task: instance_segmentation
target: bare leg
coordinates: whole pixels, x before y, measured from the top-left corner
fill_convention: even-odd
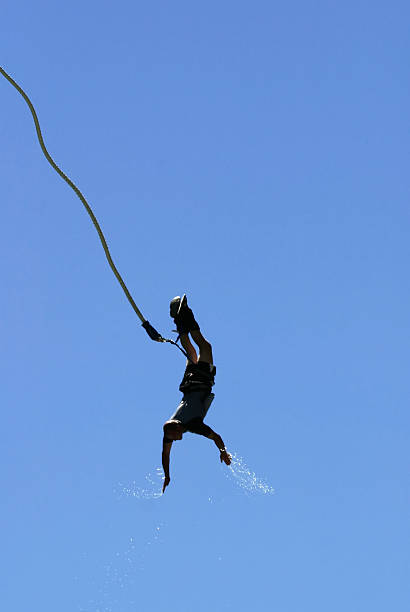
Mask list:
[[[199,356],[198,361],[207,362],[205,363],[213,364],[212,346],[203,336],[200,330],[191,330],[190,333],[194,341],[197,345],[199,349]],[[181,342],[182,344],[182,337]]]
[[[188,333],[183,333],[180,335],[180,339],[182,346],[186,352],[188,356],[190,361],[194,363],[197,363],[198,359],[196,351],[190,340],[189,335]]]
[[[174,319],[179,333],[182,346],[185,350],[190,360],[194,363],[203,362],[213,365],[212,346],[203,336],[195,319],[191,309],[187,305],[187,301],[178,297],[171,301],[170,312]],[[189,333],[199,349],[199,355],[198,357],[189,337]],[[180,312],[176,312],[174,307],[179,304]]]

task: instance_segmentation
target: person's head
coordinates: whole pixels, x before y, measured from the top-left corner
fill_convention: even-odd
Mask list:
[[[174,440],[181,440],[183,436],[183,430],[182,423],[177,420],[170,420],[165,423],[163,427],[165,437]]]

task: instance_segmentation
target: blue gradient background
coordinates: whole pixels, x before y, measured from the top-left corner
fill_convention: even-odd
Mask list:
[[[162,422],[175,410],[184,363],[176,349],[150,342],[107,266],[97,235],[78,199],[46,163],[36,140],[33,122],[25,103],[4,78],[0,80],[1,319],[2,499],[1,609],[10,612],[250,611],[307,612],[406,612],[409,608],[409,205],[409,5],[405,2],[129,2],[6,2],[1,6],[0,63],[25,88],[37,109],[48,150],[88,198],[104,230],[115,261],[143,313],[165,335],[170,335],[169,298],[186,291],[203,331],[213,344],[217,371],[216,398],[207,420],[256,473],[276,489],[273,496],[244,491],[228,478],[211,441],[191,435],[173,448],[171,484],[164,497],[147,499],[124,495],[122,486],[141,487],[160,464]]]

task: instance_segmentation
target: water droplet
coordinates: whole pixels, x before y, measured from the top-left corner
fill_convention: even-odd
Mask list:
[[[256,475],[246,464],[242,457],[233,452],[230,466],[228,466],[228,471],[225,469],[224,473],[233,480],[244,490],[248,492],[266,494],[270,495],[274,493],[274,488]]]

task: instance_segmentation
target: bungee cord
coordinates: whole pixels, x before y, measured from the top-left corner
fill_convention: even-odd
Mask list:
[[[133,298],[118,270],[115,265],[111,255],[104,235],[97,219],[91,207],[82,193],[74,183],[59,167],[49,153],[45,145],[36,111],[29,97],[13,78],[0,66],[0,72],[7,80],[18,92],[22,96],[29,108],[34,121],[38,140],[44,156],[52,167],[69,186],[78,197],[86,210],[97,232],[107,260],[110,267],[121,287],[128,301],[141,322],[144,328],[151,339],[158,342],[166,342],[174,345],[188,358],[187,354],[175,341],[165,338],[145,319]]]

